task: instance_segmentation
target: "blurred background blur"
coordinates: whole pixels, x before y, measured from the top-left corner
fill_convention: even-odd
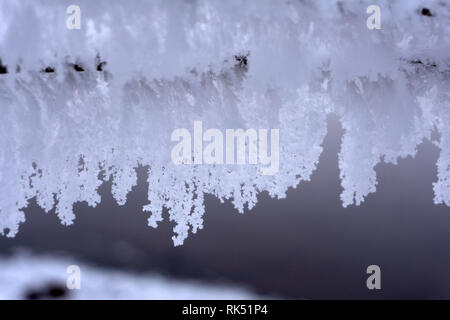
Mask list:
[[[26,210],[26,221],[15,238],[0,237],[0,298],[47,298],[216,299],[248,299],[260,297],[305,299],[330,298],[359,298],[368,299],[391,298],[450,298],[450,212],[447,207],[433,205],[432,183],[436,180],[436,161],[439,150],[429,141],[422,144],[416,157],[400,160],[398,166],[382,164],[377,166],[378,181],[377,192],[369,196],[360,207],[342,208],[339,196],[341,191],[338,169],[338,154],[342,130],[337,119],[331,117],[319,165],[311,180],[288,192],[286,199],[273,199],[262,193],[255,208],[243,214],[237,213],[229,202],[222,204],[212,196],[206,201],[205,228],[187,239],[183,246],[174,247],[171,239],[173,224],[164,220],[157,229],[149,228],[142,207],[146,202],[147,185],[141,167],[139,185],[130,193],[126,205],[119,207],[111,196],[109,183],[101,187],[102,201],[97,208],[90,208],[84,203],[76,204],[76,222],[70,227],[62,226],[53,211],[46,214],[32,202]],[[67,265],[81,265],[81,290],[67,291],[65,285]],[[381,290],[368,290],[366,286],[366,268],[373,263],[381,267]]]

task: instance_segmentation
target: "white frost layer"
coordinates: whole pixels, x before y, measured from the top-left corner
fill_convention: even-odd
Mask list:
[[[339,158],[343,190],[341,197],[344,206],[361,203],[368,194],[376,191],[375,165],[381,161],[395,163],[399,157],[414,156],[418,145],[436,129],[440,138],[436,143],[441,150],[434,202],[450,204],[450,5],[443,1],[377,1],[381,8],[382,30],[368,30],[366,9],[373,1],[195,1],[77,1],[82,11],[82,30],[67,30],[63,1],[24,1],[2,0],[0,4],[0,57],[10,72],[0,76],[0,231],[14,237],[24,217],[22,210],[32,198],[47,212],[54,207],[63,224],[70,224],[74,221],[73,204],[82,200],[95,207],[101,200],[97,190],[104,181],[112,178],[112,193],[119,204],[123,204],[137,179],[135,169],[139,165],[148,166],[149,202],[143,209],[150,212],[149,225],[156,227],[165,207],[175,224],[173,241],[181,245],[188,234],[202,228],[205,194],[213,194],[222,200],[231,198],[238,211],[255,206],[258,192],[268,191],[271,196],[283,198],[287,189],[309,179],[317,165],[326,131],[326,118],[329,113],[337,114],[345,130]],[[195,120],[202,120],[205,128],[280,128],[280,169],[276,176],[260,176],[257,166],[174,166],[170,160],[170,133],[177,128],[191,128]],[[236,66],[235,55],[248,55],[248,66]],[[97,55],[107,62],[103,72],[96,71]],[[431,10],[432,18],[419,13],[424,5]],[[85,72],[75,72],[70,63],[82,65]],[[39,72],[47,66],[54,68],[54,73]]]
[[[73,299],[126,299],[130,300],[139,299],[167,299],[171,300],[192,299],[196,300],[223,299],[258,299],[262,298],[245,289],[229,286],[209,285],[198,282],[173,280],[154,274],[138,275],[87,266],[82,264],[75,263],[80,269],[80,289],[67,290],[68,295],[64,298]],[[74,273],[66,274],[68,266],[75,265],[71,259],[42,256],[18,255],[10,258],[0,258],[0,300],[25,299],[28,292],[41,291],[49,286],[56,286],[66,288],[66,280]]]

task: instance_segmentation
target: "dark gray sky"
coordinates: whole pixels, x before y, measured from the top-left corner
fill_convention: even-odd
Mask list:
[[[19,234],[14,239],[0,238],[0,253],[6,254],[19,247],[24,247],[38,253],[64,253],[93,264],[137,271],[155,271],[181,278],[197,278],[209,281],[224,281],[245,285],[260,293],[292,298],[450,298],[450,208],[433,205],[432,183],[436,180],[436,162],[439,150],[429,142],[422,145],[417,156],[399,161],[397,166],[382,164],[377,166],[378,180],[377,192],[369,196],[360,207],[342,208],[339,196],[341,191],[337,158],[342,130],[335,119],[331,119],[325,145],[318,169],[313,175],[311,182],[303,183],[297,189],[289,191],[286,199],[276,200],[262,194],[256,207],[242,215],[232,208],[231,203],[220,204],[217,199],[209,197],[206,202],[205,228],[187,239],[182,247],[174,247],[171,238],[173,225],[166,221],[155,230],[146,226],[146,215],[140,210],[146,202],[146,187],[144,175],[140,174],[139,185],[132,191],[125,206],[118,207],[111,195],[109,184],[102,186],[102,203],[95,209],[83,204],[77,204],[75,225],[63,227],[54,213],[46,214],[33,203],[26,211],[27,222],[21,225]],[[369,291],[366,287],[366,267],[372,264],[381,266],[381,290]]]

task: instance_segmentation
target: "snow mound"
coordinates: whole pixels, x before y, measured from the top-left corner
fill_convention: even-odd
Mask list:
[[[35,299],[101,299],[154,300],[170,300],[251,299],[261,299],[261,297],[243,288],[230,286],[209,284],[193,281],[172,280],[157,274],[134,274],[74,263],[74,259],[48,256],[33,256],[26,253],[7,258],[0,257],[0,300]],[[72,278],[75,274],[71,269],[74,265],[79,273],[79,289],[75,286],[67,287],[67,282],[72,283]]]

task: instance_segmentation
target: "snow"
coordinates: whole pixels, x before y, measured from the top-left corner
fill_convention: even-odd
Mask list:
[[[317,165],[327,131],[326,121],[328,114],[337,114],[345,131],[339,155],[343,206],[362,204],[367,195],[376,191],[377,179],[374,167],[381,161],[396,163],[399,158],[415,155],[418,145],[435,131],[439,137],[435,142],[440,149],[437,181],[433,186],[436,204],[450,204],[450,50],[450,6],[447,2],[430,0],[376,1],[381,9],[381,30],[368,30],[366,9],[373,1],[218,1],[72,1],[1,0],[0,5],[0,56],[9,73],[0,75],[0,230],[10,238],[17,233],[19,224],[25,220],[22,210],[33,197],[45,211],[55,210],[62,223],[68,225],[75,219],[73,204],[82,200],[94,207],[102,200],[96,189],[106,180],[112,179],[112,192],[119,205],[124,203],[137,180],[135,168],[139,165],[148,167],[149,203],[142,209],[150,214],[148,224],[156,228],[165,207],[175,225],[174,245],[181,245],[190,232],[203,228],[204,194],[212,194],[222,200],[231,199],[239,212],[256,205],[258,192],[266,191],[273,197],[284,198],[287,190],[309,180]],[[205,127],[222,129],[249,128],[280,129],[280,165],[277,175],[261,176],[257,165],[203,165],[177,166],[170,161],[171,133],[177,128],[189,128],[199,119]],[[81,7],[81,30],[66,29],[66,7],[75,3]],[[432,17],[420,14],[423,7],[429,8]],[[72,64],[82,65],[85,72],[76,72]],[[102,60],[106,62],[101,72],[96,70]],[[54,73],[40,72],[47,67],[54,68]]]
[[[146,274],[136,274],[116,271],[112,269],[101,268],[83,264],[74,263],[74,259],[54,256],[35,256],[28,254],[19,254],[8,258],[0,256],[0,300],[13,300],[31,298],[49,299],[53,298],[74,299],[125,299],[129,300],[144,299],[180,300],[241,299],[259,299],[263,298],[244,288],[235,286],[215,284],[208,284],[196,281],[174,280],[154,273]],[[67,267],[75,265],[79,267],[80,275],[80,289],[70,289],[65,285],[74,273]],[[45,294],[51,287],[63,292],[60,296]]]

